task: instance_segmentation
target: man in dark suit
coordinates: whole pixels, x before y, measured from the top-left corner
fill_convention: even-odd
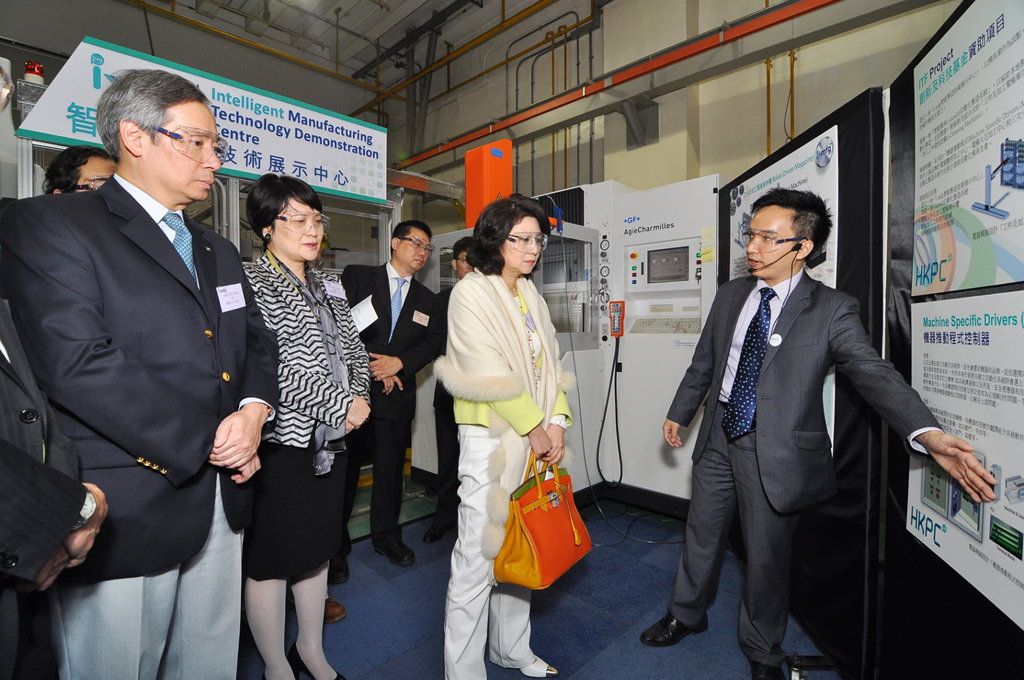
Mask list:
[[[412,565],[415,558],[413,551],[404,543],[398,522],[401,506],[405,452],[411,441],[411,423],[415,414],[416,373],[440,353],[444,322],[435,311],[436,295],[413,277],[425,264],[432,251],[430,227],[419,220],[400,221],[391,234],[391,260],[380,266],[349,265],[340,276],[353,309],[364,303],[372,305],[377,318],[359,334],[369,352],[372,377],[370,428],[357,430],[348,436],[349,454],[344,522],[347,526],[358,481],[360,451],[370,449],[373,463],[373,482],[370,517],[372,542],[375,550],[400,566]],[[339,556],[334,562],[334,581],[339,581],[341,569],[347,574],[345,561],[350,545],[347,531]]]
[[[48,629],[41,640],[34,640],[37,615],[46,607],[39,594],[26,591],[47,589],[64,569],[82,564],[107,513],[105,496],[97,486],[78,482],[78,462],[70,441],[55,428],[52,411],[34,379],[14,329],[6,301],[0,300],[0,429],[0,515],[4,518],[0,525],[0,680],[53,674]],[[27,659],[29,650],[44,658],[33,662]]]
[[[707,627],[706,610],[714,595],[731,519],[738,508],[747,556],[739,629],[740,644],[750,663],[753,680],[782,680],[782,641],[787,618],[791,541],[801,509],[834,495],[836,485],[822,402],[824,376],[833,366],[849,378],[863,398],[919,453],[931,456],[977,500],[993,500],[993,479],[973,454],[969,443],[940,431],[936,420],[916,393],[872,347],[853,298],[819,283],[802,272],[806,258],[826,244],[832,220],[823,200],[812,193],[775,188],[755,201],[746,250],[750,276],[731,281],[720,288],[690,365],[677,391],[662,430],[669,446],[680,447],[679,426],[689,424],[707,395],[703,420],[695,442],[692,495],[686,527],[686,541],[668,613],[640,636],[645,645],[666,646]]]
[[[458,429],[454,417],[454,401],[452,396],[444,387],[441,381],[437,379],[433,399],[438,466],[437,479],[437,505],[432,525],[424,532],[423,541],[429,543],[438,541],[456,524],[458,503],[458,470],[459,454]],[[467,236],[456,241],[452,248],[452,268],[459,280],[475,269],[467,262],[467,252],[473,237]],[[436,314],[443,323],[444,333],[441,340],[442,354],[447,343],[447,314],[452,288],[448,288],[437,295]]]
[[[27,199],[7,208],[0,226],[0,279],[33,372],[54,406],[59,427],[76,444],[82,479],[105,491],[111,511],[86,563],[55,585],[50,598],[56,649],[62,678],[235,678],[240,619],[241,539],[251,511],[250,489],[243,483],[260,468],[255,450],[277,394],[276,341],[264,326],[234,247],[182,213],[189,204],[208,196],[223,148],[204,94],[188,81],[161,70],[121,71],[98,102],[97,123],[106,149],[119,163],[118,173],[98,191]]]

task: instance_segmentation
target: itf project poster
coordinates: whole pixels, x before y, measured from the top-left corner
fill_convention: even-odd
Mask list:
[[[833,127],[764,170],[731,189],[730,196],[730,279],[748,275],[745,251],[746,245],[743,234],[750,225],[752,204],[768,190],[777,187],[811,191],[821,196],[833,213],[833,227],[822,259],[814,259],[817,265],[804,273],[834,289],[836,280],[836,245],[839,226],[837,209],[839,193],[838,146],[838,125]]]
[[[915,145],[915,230],[912,295],[922,295],[1024,281],[1024,57],[1024,2],[978,1],[969,8],[914,69]]]
[[[977,504],[933,461],[912,457],[908,494],[908,530],[960,574],[1020,626],[1024,629],[1024,417],[1024,352],[1024,291],[911,305],[914,361],[913,384],[946,431],[970,441],[979,459],[997,479],[996,502]]]
[[[375,125],[247,85],[86,36],[79,45],[18,130],[18,136],[65,145],[101,144],[96,122],[96,106],[102,92],[121,70],[156,68],[175,73],[194,83],[209,98],[217,129],[229,146],[220,174],[254,180],[268,172],[288,174],[302,179],[321,192],[379,204],[386,203],[386,129]]]

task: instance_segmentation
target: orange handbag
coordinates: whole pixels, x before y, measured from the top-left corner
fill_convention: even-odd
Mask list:
[[[516,584],[532,589],[546,589],[593,548],[591,540],[574,502],[570,475],[559,472],[558,466],[545,463],[538,469],[535,453],[531,452],[523,483],[512,492],[510,499],[510,510],[506,525],[504,542],[494,562],[494,575],[497,582]],[[553,476],[546,477],[550,466]]]

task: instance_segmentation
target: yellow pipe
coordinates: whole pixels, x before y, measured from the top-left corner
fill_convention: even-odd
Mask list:
[[[794,139],[796,135],[795,116],[795,85],[794,70],[796,57],[795,54],[795,49],[791,49],[789,53],[790,63],[790,90],[789,94],[790,106],[790,139]]]
[[[772,146],[771,141],[771,81],[772,61],[770,57],[765,59],[766,74],[766,155],[770,155]]]
[[[469,83],[487,75],[500,68],[530,53],[554,39],[555,35],[549,32],[546,37],[503,60],[468,78],[450,87],[444,91],[430,98],[430,103],[445,96]],[[594,14],[566,27],[568,33],[592,21]]]

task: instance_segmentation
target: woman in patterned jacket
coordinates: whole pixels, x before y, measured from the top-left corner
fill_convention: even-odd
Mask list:
[[[259,453],[263,468],[255,478],[253,518],[245,536],[245,603],[248,622],[270,680],[290,680],[303,671],[317,680],[341,678],[325,658],[322,642],[328,561],[339,549],[343,528],[340,522],[344,498],[345,457],[334,458],[345,450],[345,433],[362,426],[369,414],[369,372],[367,355],[353,322],[340,279],[315,267],[328,218],[323,215],[321,202],[309,185],[294,177],[266,174],[253,185],[247,201],[248,222],[265,243],[265,254],[245,268],[267,327],[276,333],[279,346],[279,408],[264,434]],[[286,586],[290,580],[298,624],[298,640],[286,653],[284,648]]]

